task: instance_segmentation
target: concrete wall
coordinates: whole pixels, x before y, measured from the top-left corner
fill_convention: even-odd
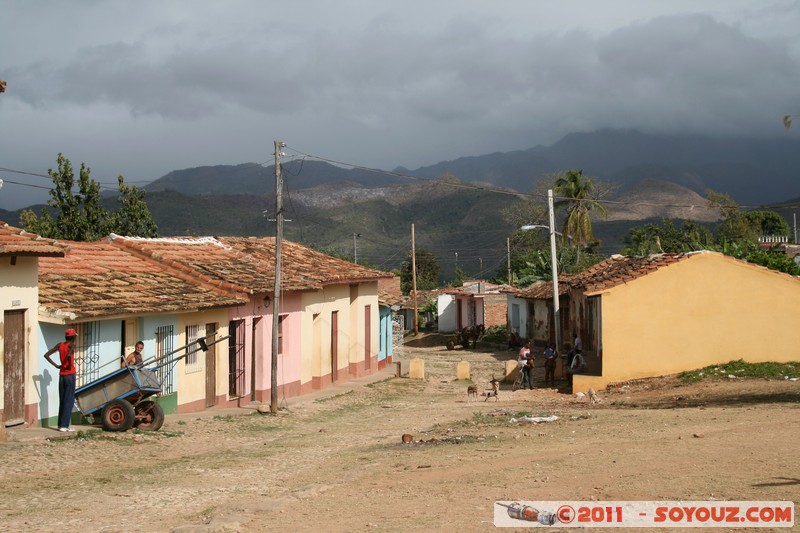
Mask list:
[[[447,294],[440,294],[437,299],[438,321],[438,331],[441,333],[451,333],[456,331],[456,319],[457,318],[456,309],[457,302],[454,296]]]
[[[689,258],[605,291],[601,291],[602,317],[601,330],[603,353],[602,376],[575,376],[575,391],[606,387],[608,383],[670,374],[740,359],[751,362],[800,360],[800,345],[796,338],[797,325],[800,314],[800,279],[715,253],[707,252],[694,255]]]
[[[531,324],[530,328],[532,332],[534,342],[548,343],[551,337],[552,321],[551,313],[547,301],[543,300],[533,300],[534,312],[531,318]]]

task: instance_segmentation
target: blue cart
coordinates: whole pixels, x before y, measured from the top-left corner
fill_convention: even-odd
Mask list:
[[[209,346],[231,337],[225,336],[208,343],[205,337],[188,345],[175,350],[144,365],[123,367],[77,389],[75,393],[76,403],[82,415],[95,419],[99,416],[103,429],[107,431],[126,431],[133,427],[144,430],[159,430],[163,424],[165,416],[162,408],[152,397],[162,392],[162,385],[157,370],[162,367],[175,364],[179,360],[199,351],[207,351]],[[170,357],[179,352],[184,352],[176,357]]]
[[[159,430],[164,421],[164,412],[162,407],[151,399],[147,399],[162,392],[157,372],[153,369],[133,366],[120,369],[77,389],[75,393],[77,406],[84,416],[91,416],[94,420],[99,416],[103,429],[107,431],[125,431],[134,426],[144,430]]]

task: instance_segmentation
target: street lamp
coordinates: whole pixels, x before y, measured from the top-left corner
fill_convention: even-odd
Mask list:
[[[553,202],[553,191],[549,188],[548,196],[549,226],[543,225],[526,225],[519,228],[524,231],[540,228],[549,230],[550,234],[551,256],[551,262],[553,289],[553,307],[554,329],[554,335],[557,351],[561,351],[561,334],[559,326],[560,322],[560,318],[559,293],[556,251],[556,239],[555,222]]]

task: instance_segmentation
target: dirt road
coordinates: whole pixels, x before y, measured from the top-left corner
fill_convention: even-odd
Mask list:
[[[425,358],[426,381],[390,378],[331,397],[296,403],[276,416],[253,413],[236,415],[169,416],[161,432],[113,434],[92,432],[65,439],[0,443],[0,531],[142,531],[173,532],[272,531],[492,531],[494,500],[800,500],[797,447],[799,441],[800,383],[791,381],[737,380],[681,386],[667,378],[603,394],[597,405],[554,390],[501,391],[499,400],[467,399],[466,383],[455,381],[455,365],[463,359],[471,362],[474,380],[482,386],[492,374],[502,374],[503,361],[514,357],[510,352],[447,351],[439,346],[405,347],[396,359]],[[508,422],[519,415],[558,415],[559,421],[535,425]],[[414,443],[401,444],[401,435],[412,434]]]

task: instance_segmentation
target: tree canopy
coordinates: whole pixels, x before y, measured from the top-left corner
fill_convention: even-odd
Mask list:
[[[591,178],[583,175],[582,170],[569,170],[560,176],[555,182],[554,193],[562,198],[555,202],[555,206],[566,208],[566,218],[563,225],[563,240],[571,239],[576,246],[586,248],[594,242],[591,224],[591,212],[597,212],[604,220],[606,216],[606,208],[594,198],[594,186]]]
[[[438,288],[439,282],[440,265],[433,254],[423,249],[417,249],[415,253],[416,265],[416,280],[417,290],[433,290]],[[401,266],[401,291],[405,294],[409,294],[413,288],[412,270],[413,266],[411,250],[407,255]]]
[[[70,161],[59,152],[57,159],[58,170],[49,169],[48,173],[54,184],[48,203],[51,210],[44,208],[38,217],[32,210],[23,210],[20,217],[24,230],[49,238],[88,242],[97,240],[113,232],[121,235],[147,237],[158,237],[157,229],[145,200],[145,193],[134,186],[125,185],[123,176],[118,176],[120,208],[115,212],[109,212],[101,203],[100,184],[90,178],[90,167],[82,163],[78,174],[77,181]]]

